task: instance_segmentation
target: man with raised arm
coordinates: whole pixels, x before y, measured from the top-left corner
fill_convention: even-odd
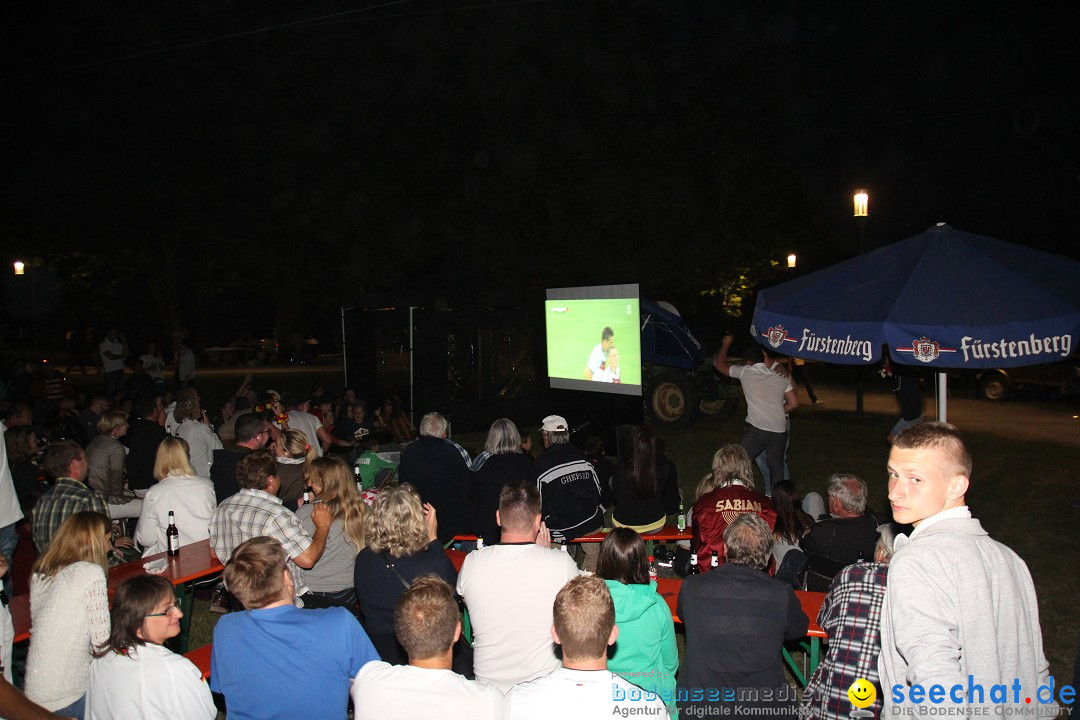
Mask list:
[[[740,364],[729,364],[727,354],[734,337],[729,333],[723,338],[721,348],[714,358],[714,368],[723,374],[739,380],[748,406],[745,429],[740,444],[753,459],[764,451],[768,470],[764,491],[771,498],[773,481],[778,482],[784,478],[785,451],[787,440],[787,414],[799,406],[796,394],[788,378],[771,369],[773,363],[760,345],[754,344],[745,351]]]

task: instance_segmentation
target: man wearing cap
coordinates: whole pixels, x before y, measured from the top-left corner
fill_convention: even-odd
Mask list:
[[[543,520],[550,531],[553,541],[564,543],[602,530],[604,509],[601,503],[600,482],[593,466],[582,451],[571,445],[568,424],[562,416],[552,415],[543,419],[542,430],[545,451],[536,461],[535,468],[538,488],[541,494]],[[585,554],[584,568],[594,572],[599,552],[599,543],[584,543],[580,546]]]

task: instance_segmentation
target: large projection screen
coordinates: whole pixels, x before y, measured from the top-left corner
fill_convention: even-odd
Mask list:
[[[641,396],[641,360],[639,288],[637,284],[617,285],[548,289],[545,305],[546,340],[549,382],[552,388]]]

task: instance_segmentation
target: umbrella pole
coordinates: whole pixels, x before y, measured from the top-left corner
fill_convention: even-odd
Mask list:
[[[864,415],[864,383],[863,379],[864,373],[864,369],[861,365],[857,366],[856,381],[856,415]]]
[[[937,373],[936,394],[936,400],[937,418],[939,422],[947,422],[947,373],[943,372]]]

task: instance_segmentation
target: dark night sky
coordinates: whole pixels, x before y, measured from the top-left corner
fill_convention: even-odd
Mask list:
[[[849,256],[858,244],[849,196],[864,185],[872,196],[867,246],[895,242],[942,220],[962,229],[1075,257],[1080,171],[1074,17],[1038,3],[563,2],[405,1],[374,8],[359,2],[277,3],[197,1],[169,5],[128,2],[36,3],[16,10],[3,30],[4,165],[0,230],[6,255],[48,260],[69,286],[55,328],[116,320],[128,326],[191,330],[207,344],[244,334],[324,331],[341,303],[534,303],[545,286],[637,281],[648,294],[704,311],[703,291],[724,286],[739,269],[768,285],[761,264],[795,250],[808,270]]]

